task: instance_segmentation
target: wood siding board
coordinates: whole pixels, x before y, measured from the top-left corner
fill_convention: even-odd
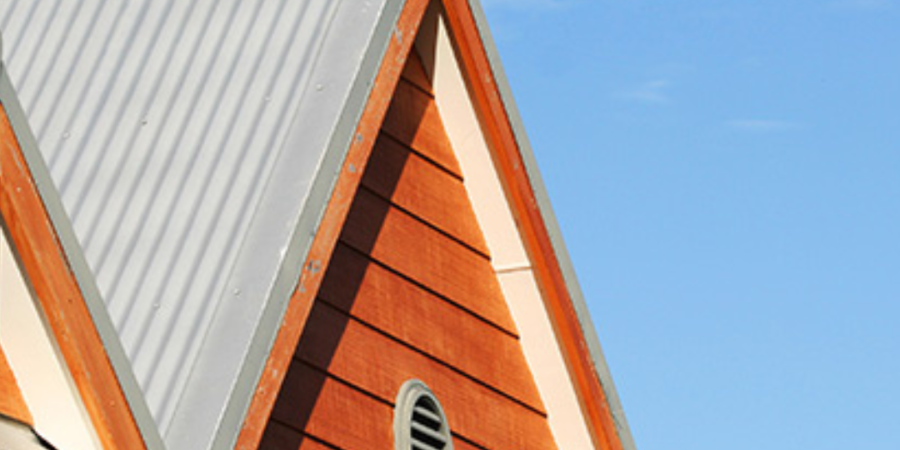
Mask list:
[[[17,250],[25,275],[39,302],[103,447],[109,449],[143,449],[145,444],[133,416],[76,280],[68,265],[68,260],[57,239],[56,233],[27,165],[4,108],[0,108],[0,212],[6,222],[11,244]]]
[[[33,427],[34,423],[33,418],[24,400],[14,374],[11,369],[1,347],[0,348],[0,415],[10,418]]]
[[[461,178],[461,169],[443,127],[434,99],[409,82],[402,80],[398,85],[383,125],[383,130],[404,144],[421,153]],[[410,118],[419,118],[411,121]]]
[[[298,351],[297,358],[331,374],[386,402],[393,402],[401,385],[408,379],[417,378],[428,384],[442,404],[453,432],[487,448],[552,449],[555,445],[545,418],[540,414],[465,376],[389,338],[337,311],[319,304],[314,310]]]
[[[453,440],[454,450],[490,450],[467,441],[466,440],[454,435]]]
[[[391,139],[382,136],[378,139],[362,181],[363,185],[416,217],[455,238],[488,258],[489,252],[463,184],[460,180],[451,176],[430,162]]]
[[[260,445],[260,449],[271,450],[340,450],[340,447],[335,447],[324,442],[318,441],[313,437],[304,434],[289,426],[273,420],[269,424],[265,431]]]
[[[393,447],[392,424],[393,409],[391,405],[380,401],[302,362],[293,361],[283,384],[283,392],[273,410],[272,417],[282,423],[338,448],[349,450],[389,449]]]
[[[596,447],[609,450],[622,450],[622,444],[610,407],[569,293],[541,210],[523,160],[520,148],[496,80],[469,2],[442,0],[443,5],[462,69],[485,134],[494,152],[493,156],[533,266],[565,358],[570,368],[575,386]]]
[[[346,246],[338,245],[319,293],[320,299],[391,336],[524,403],[535,410],[545,411],[517,339],[462,309],[436,296],[377,264]]]
[[[414,47],[411,52],[403,71],[401,75],[403,79],[414,85],[433,98],[434,96],[432,84],[430,78],[425,69],[420,56]]]
[[[427,154],[410,147],[409,144],[402,141],[385,130],[382,129],[378,137],[390,140],[400,145],[412,153],[417,155],[423,159],[432,163],[437,168],[443,171],[453,177],[463,181],[463,179],[461,175],[448,169],[439,162],[433,159]]]
[[[391,206],[388,202],[361,188],[348,217],[341,240],[361,252],[369,254],[376,260],[512,333],[517,334],[515,326],[489,261],[471,250],[422,223],[408,214]]]
[[[320,224],[319,229],[311,244],[297,288],[291,298],[250,405],[235,448],[245,450],[258,448],[293,354],[296,348],[321,280],[322,268],[328,264],[370,153],[378,134],[412,45],[413,39],[390,39],[366,106],[359,121],[355,135],[361,138],[352,142]],[[399,36],[415,36],[429,2],[428,0],[406,0],[394,29]]]

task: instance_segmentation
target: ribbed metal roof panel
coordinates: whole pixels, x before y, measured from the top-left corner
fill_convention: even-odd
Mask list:
[[[96,0],[62,1],[11,0],[0,6],[0,26],[4,33],[5,61],[97,283],[161,434],[170,448],[207,448],[213,439],[239,377],[314,179],[351,97],[362,81],[357,78],[385,8],[385,1],[292,0]]]

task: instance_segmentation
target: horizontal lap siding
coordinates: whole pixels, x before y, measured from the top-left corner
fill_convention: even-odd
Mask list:
[[[314,309],[306,336],[309,345],[301,346],[297,354],[300,360],[335,376],[385,402],[392,402],[404,381],[415,376],[428,384],[442,404],[453,431],[486,448],[531,449],[546,449],[552,443],[542,431],[546,421],[542,415],[426,356],[394,341],[378,332],[328,307],[317,305]]]
[[[483,255],[488,255],[488,249],[476,220],[474,214],[459,214],[471,209],[462,180],[449,176],[432,163],[407,148],[398,141],[383,135],[376,141],[376,147],[369,160],[368,168],[362,181],[363,185],[382,198],[390,199],[393,204],[407,211],[413,211],[419,219],[438,229],[442,230]]]
[[[382,132],[403,143],[438,164],[441,168],[461,177],[461,170],[449,141],[445,135],[437,107],[434,101],[409,81],[401,80],[396,89],[393,100],[384,122]],[[418,123],[406,119],[410,117],[420,118]]]
[[[272,420],[266,429],[260,445],[260,449],[284,449],[288,448],[302,450],[330,450],[334,448],[318,442],[289,426],[280,423]]]
[[[415,217],[395,207],[365,189],[361,189],[351,210],[341,240],[358,251],[369,254],[372,259],[389,267],[510,333],[515,334],[516,330],[489,261],[440,232],[429,227]],[[378,223],[381,227],[377,228],[366,225]]]
[[[439,360],[451,363],[454,367],[534,409],[541,410],[541,401],[533,387],[531,376],[526,370],[510,370],[525,367],[526,363],[518,342],[497,328],[468,314],[459,314],[458,308],[410,282],[386,268],[371,262],[364,256],[341,244],[336,250],[320,294],[322,300],[389,336]]]
[[[436,109],[427,76],[414,54],[399,84],[316,300],[264,435],[263,449],[393,449],[393,402],[402,383],[416,377],[430,386],[443,406],[453,432],[455,449],[555,449],[544,410],[518,341],[517,332],[490,263],[489,253],[467,196],[458,165]]]

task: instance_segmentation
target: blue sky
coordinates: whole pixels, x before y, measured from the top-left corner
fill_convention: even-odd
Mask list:
[[[639,450],[841,449],[900,449],[900,105],[900,0],[773,1],[621,0],[483,0],[503,61],[593,315]]]

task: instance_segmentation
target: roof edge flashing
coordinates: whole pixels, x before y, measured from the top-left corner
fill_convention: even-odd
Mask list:
[[[356,68],[336,120],[327,135],[325,150],[303,183],[307,190],[299,202],[300,206],[291,218],[289,239],[282,249],[277,271],[269,284],[263,307],[227,403],[218,423],[210,449],[230,449],[236,445],[242,425],[246,419],[257,386],[263,374],[267,358],[273,346],[292,295],[297,286],[315,236],[322,223],[329,200],[333,193],[352,142],[357,138],[354,134],[374,88],[377,74],[386,54],[390,40],[406,0],[385,0],[372,31],[367,37],[364,51],[356,64]],[[276,168],[291,166],[290,155],[285,155],[297,139],[302,139],[301,111],[298,111],[280,151]],[[276,172],[269,180],[264,198],[280,192],[282,184]],[[223,296],[237,288],[231,285],[241,281],[232,276]],[[260,209],[270,207],[261,203]],[[247,245],[246,239],[241,246]]]

